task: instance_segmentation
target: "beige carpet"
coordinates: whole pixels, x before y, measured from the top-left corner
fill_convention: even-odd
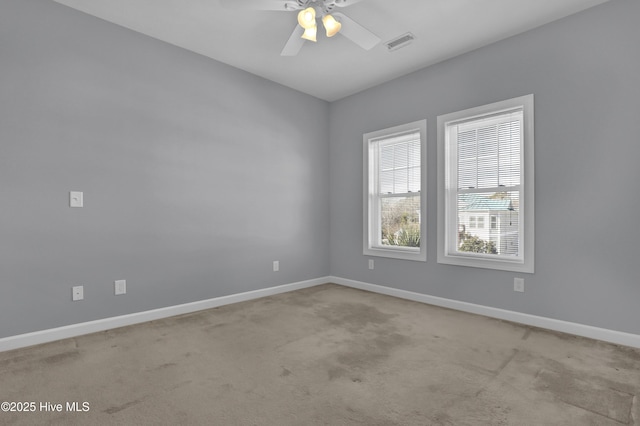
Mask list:
[[[36,403],[36,412],[0,412],[1,425],[144,425],[148,424],[191,425],[617,425],[640,424],[640,351],[333,285],[322,286],[196,313],[9,352],[0,353],[0,401]],[[62,412],[43,411],[41,404],[52,409],[62,403]],[[67,402],[82,411],[67,412]]]

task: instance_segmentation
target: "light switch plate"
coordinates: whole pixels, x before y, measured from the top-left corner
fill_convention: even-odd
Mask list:
[[[71,191],[70,194],[70,207],[74,207],[81,208],[83,207],[83,192],[75,191]]]
[[[121,295],[126,294],[126,280],[116,280],[114,283],[115,295]]]

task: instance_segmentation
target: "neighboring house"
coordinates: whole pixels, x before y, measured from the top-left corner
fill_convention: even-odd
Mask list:
[[[519,230],[518,215],[519,203],[517,199],[511,199],[507,194],[497,193],[490,196],[475,194],[469,194],[460,198],[458,213],[459,234],[467,233],[472,236],[476,236],[485,241],[491,241],[495,243],[499,255],[518,255]]]

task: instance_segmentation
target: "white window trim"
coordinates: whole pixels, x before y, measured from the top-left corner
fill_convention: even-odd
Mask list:
[[[438,171],[437,193],[438,207],[437,221],[438,225],[437,245],[438,249],[437,259],[438,263],[527,273],[534,273],[534,120],[534,97],[532,94],[452,113],[438,116],[438,143],[437,147]],[[448,146],[446,126],[454,122],[462,122],[488,115],[510,110],[518,107],[523,108],[523,148],[521,152],[522,157],[521,194],[520,206],[523,220],[521,233],[523,257],[516,261],[493,258],[489,255],[475,254],[461,254],[451,249],[451,244],[455,244],[449,240],[447,233],[451,215],[449,214],[450,202],[447,189],[448,173]]]
[[[367,133],[363,135],[363,230],[363,255],[418,261],[426,261],[427,239],[427,228],[426,205],[427,197],[426,158],[426,132],[427,120],[423,119],[402,125]],[[417,131],[420,135],[420,168],[421,172],[420,199],[420,237],[421,241],[419,249],[393,246],[382,247],[371,244],[374,238],[371,234],[378,227],[372,226],[376,216],[370,207],[372,202],[372,194],[373,170],[370,166],[370,143],[376,139],[387,138],[397,135]]]

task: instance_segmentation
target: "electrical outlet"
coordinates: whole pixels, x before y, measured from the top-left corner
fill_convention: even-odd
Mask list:
[[[126,280],[116,280],[115,282],[114,280],[114,285],[115,295],[121,295],[126,294]]]
[[[84,298],[83,290],[83,286],[73,286],[72,289],[72,301],[76,301],[83,300]]]
[[[373,270],[374,268],[374,259],[369,259],[368,262],[368,269]]]
[[[274,272],[278,272],[279,270],[279,261],[273,261],[273,270]]]
[[[70,207],[81,208],[83,207],[83,192],[77,191],[71,191],[69,194],[69,199]]]
[[[524,278],[516,278],[518,277],[514,278],[514,291],[519,292],[524,292]]]

